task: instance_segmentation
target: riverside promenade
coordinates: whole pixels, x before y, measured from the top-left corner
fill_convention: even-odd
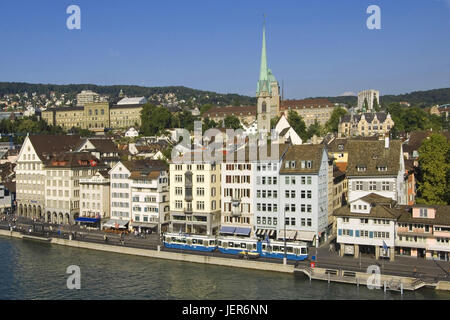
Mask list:
[[[204,252],[170,249],[161,246],[159,235],[155,234],[146,235],[145,238],[127,235],[122,238],[116,234],[107,233],[108,241],[104,240],[105,232],[98,230],[87,230],[78,226],[57,226],[23,219],[14,223],[14,233],[9,230],[12,221],[0,221],[0,235],[17,237],[24,239],[43,241],[55,244],[90,249],[145,256],[150,257],[190,262],[203,263],[245,268],[262,270],[303,274],[307,275],[310,279],[359,284],[369,275],[365,272],[369,266],[378,266],[383,276],[389,276],[389,282],[404,283],[405,290],[414,290],[424,286],[445,290],[450,290],[450,262],[419,259],[408,257],[396,257],[395,261],[379,260],[362,255],[358,260],[351,257],[341,257],[335,252],[330,252],[327,245],[317,248],[310,248],[309,259],[299,262],[288,261],[287,265],[283,265],[283,260],[277,259],[259,258],[255,260],[243,260],[236,256],[222,253],[217,251],[209,253]],[[315,267],[311,268],[311,256],[315,257]]]

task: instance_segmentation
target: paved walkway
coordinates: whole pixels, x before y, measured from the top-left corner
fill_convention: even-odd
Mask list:
[[[416,277],[425,280],[435,280],[435,278],[450,280],[450,262],[446,261],[426,260],[427,259],[401,256],[395,256],[395,260],[391,261],[387,259],[381,259],[377,260],[373,257],[362,254],[360,258],[356,259],[351,256],[340,257],[337,252],[329,252],[329,246],[323,246],[317,250],[317,266],[327,268],[335,267],[346,268],[356,271],[362,271],[367,270],[367,267],[371,265],[376,265],[380,267],[382,273],[385,273]],[[311,255],[315,254],[316,250],[317,249],[313,248],[310,251]]]
[[[383,259],[377,260],[373,257],[361,254],[361,258],[357,259],[350,256],[339,257],[338,252],[330,252],[328,242],[319,248],[310,248],[310,257],[316,256],[316,267],[335,269],[342,269],[354,271],[365,271],[369,265],[376,265],[380,267],[381,273],[403,276],[415,277],[427,281],[445,280],[450,281],[450,262],[442,261],[427,260],[419,258],[396,256],[393,262]],[[68,238],[70,233],[74,235],[76,240],[100,243],[105,243],[104,236],[106,233],[109,241],[105,242],[112,245],[122,245],[139,248],[155,250],[160,243],[159,235],[155,234],[146,235],[146,238],[137,237],[131,234],[125,235],[122,242],[118,234],[109,233],[99,230],[88,230],[76,225],[72,226],[61,226],[44,223],[44,233],[40,230],[30,233],[35,236]],[[232,258],[237,258],[233,255],[221,254],[220,252],[206,253],[200,253],[197,251],[184,251],[187,253],[218,256],[222,256]],[[19,226],[33,225],[33,221],[29,219],[19,218],[16,225]],[[281,259],[266,259],[260,258],[255,261],[266,261],[282,263]],[[9,220],[5,221],[0,221],[0,226],[4,229],[8,229]],[[309,266],[310,260],[299,262],[298,265]],[[22,232],[28,233],[27,227],[22,227]],[[296,264],[296,262],[288,261],[289,264]],[[173,251],[170,249],[162,248],[162,250]],[[57,234],[57,230],[61,230],[61,234]]]

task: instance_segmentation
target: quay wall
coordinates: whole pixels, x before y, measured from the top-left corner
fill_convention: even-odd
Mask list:
[[[146,257],[171,260],[196,263],[235,267],[267,271],[273,271],[287,273],[294,273],[294,266],[275,263],[262,262],[249,260],[231,259],[217,257],[171,252],[143,249],[95,243],[56,238],[51,238],[50,244],[54,244],[86,249],[97,250],[116,253],[127,254]],[[32,238],[15,231],[0,230],[0,235],[24,239],[32,239]],[[39,238],[35,237],[37,241]]]
[[[52,238],[48,242],[52,244],[61,245],[78,248],[96,250],[115,253],[126,254],[154,258],[178,261],[216,265],[242,268],[266,271],[271,271],[294,274],[295,269],[293,265],[285,265],[281,264],[248,260],[232,259],[209,256],[172,252],[133,248],[122,246],[111,245],[94,243],[72,240],[56,238]],[[344,277],[328,277],[326,274],[326,268],[321,268],[315,267],[312,279],[317,280],[323,280],[327,281],[329,278],[332,282],[351,283]],[[23,239],[38,240],[43,241],[45,238],[33,237],[27,236],[15,231],[0,230],[0,236],[5,236]],[[381,281],[400,281],[404,283],[410,283],[414,281],[414,278],[385,275],[381,275]],[[446,281],[439,281],[434,288],[438,290],[450,290],[450,282]],[[357,272],[357,277],[360,281],[360,285],[364,283],[370,275],[365,273],[361,273]]]

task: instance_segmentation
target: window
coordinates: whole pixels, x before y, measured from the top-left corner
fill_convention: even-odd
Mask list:
[[[427,208],[420,208],[420,217],[427,217]]]
[[[382,182],[382,191],[390,191],[390,186],[389,182]]]
[[[197,192],[197,196],[204,196],[205,194],[205,192],[204,188],[197,188],[196,191]]]
[[[376,186],[376,182],[370,181],[369,184],[369,190],[371,191],[375,191],[377,190]]]
[[[362,191],[363,189],[363,182],[361,181],[356,181],[356,190],[358,191]]]
[[[205,209],[205,205],[204,201],[198,201],[197,200],[196,205],[197,210],[203,210]]]

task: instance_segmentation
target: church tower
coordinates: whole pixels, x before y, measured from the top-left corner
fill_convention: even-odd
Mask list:
[[[280,88],[276,79],[268,67],[267,62],[265,30],[265,22],[264,20],[263,29],[263,36],[262,45],[261,62],[259,79],[257,85],[256,98],[257,96],[257,118],[258,130],[264,130],[268,132],[271,130],[270,125],[271,119],[277,117],[279,113],[280,99]]]

